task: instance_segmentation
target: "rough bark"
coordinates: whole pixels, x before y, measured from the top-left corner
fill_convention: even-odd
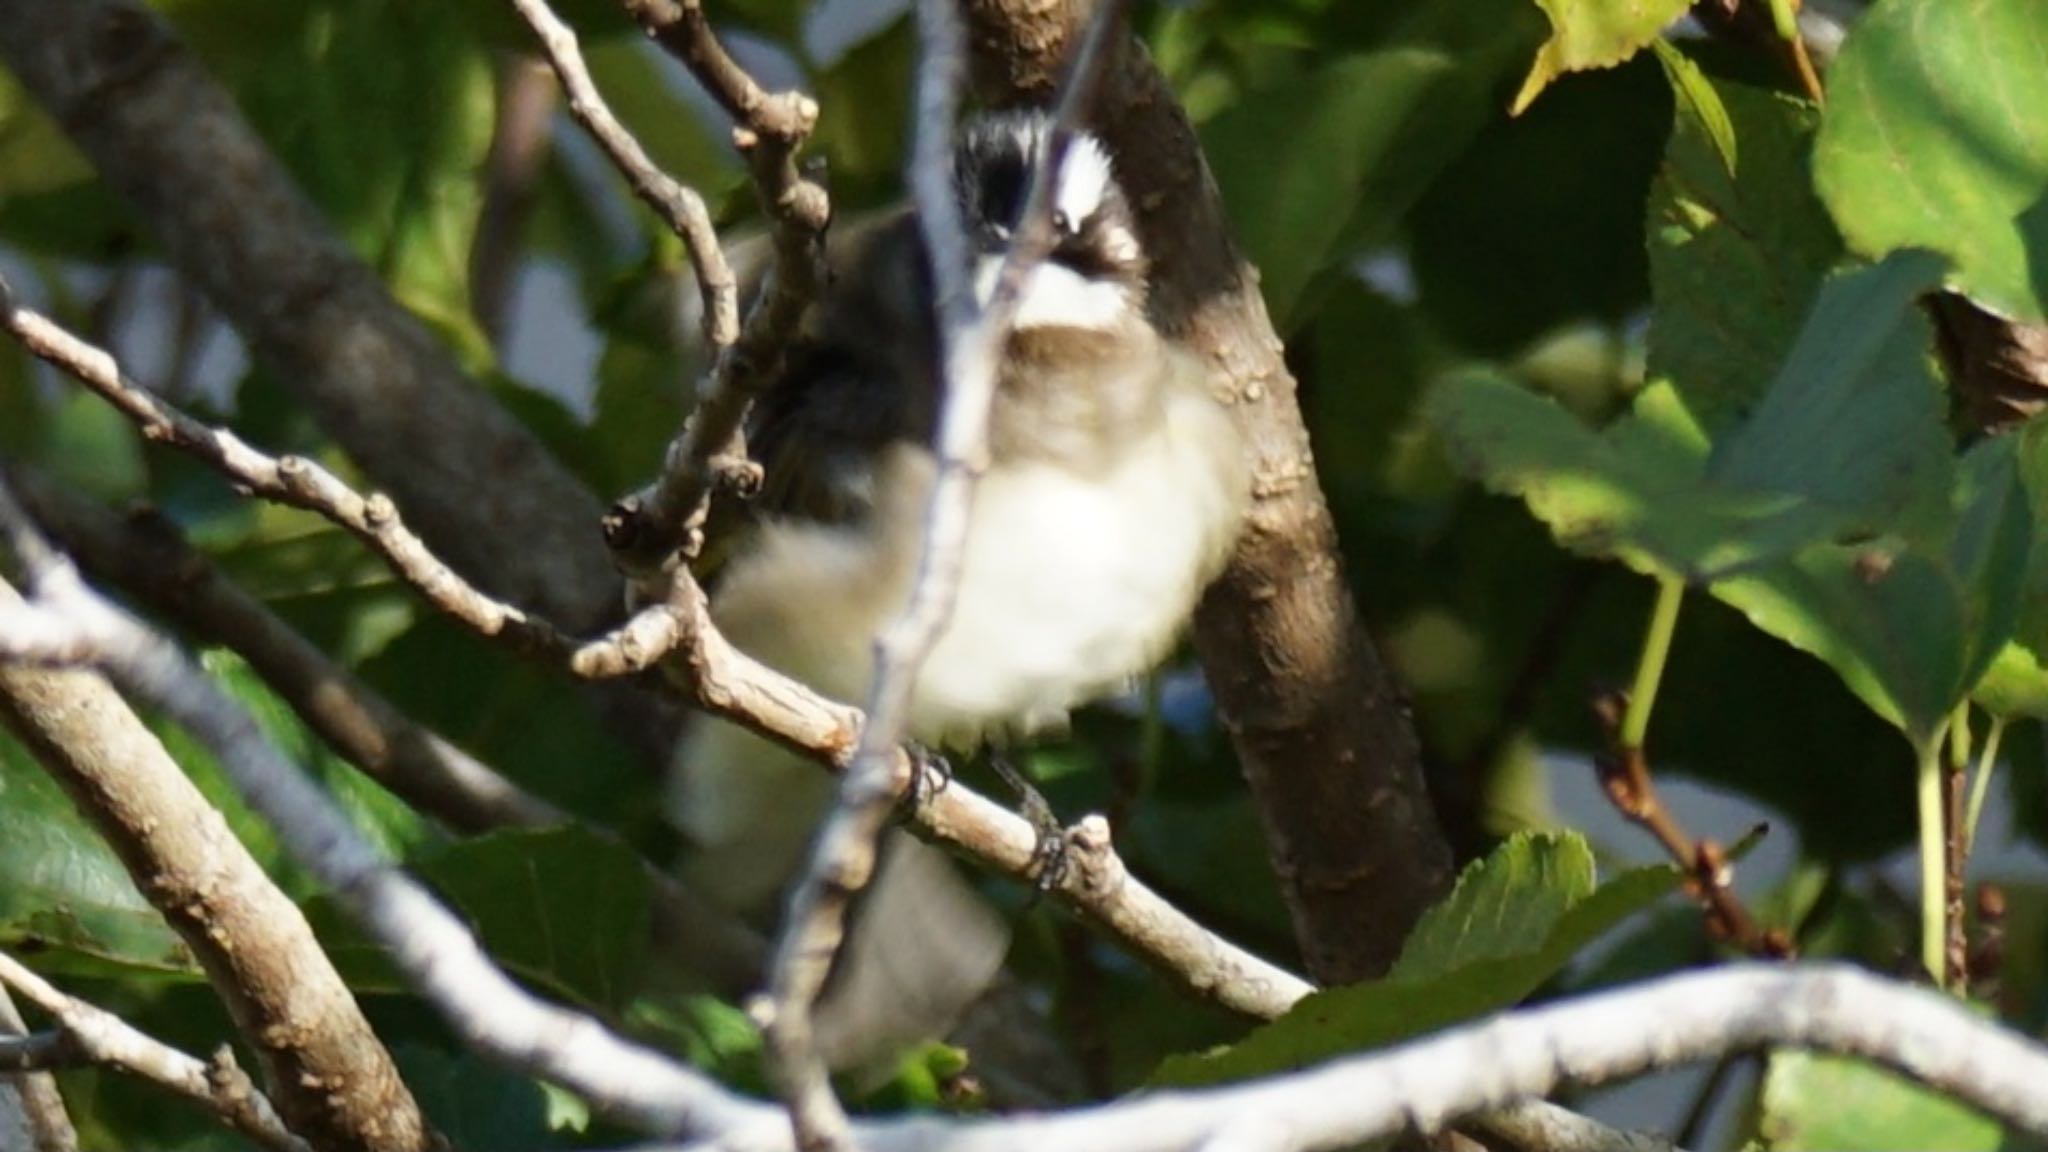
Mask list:
[[[298,908],[273,883],[119,695],[97,674],[0,666],[0,721],[39,761],[118,854],[140,890],[193,951],[262,1065],[267,1086],[286,1124],[318,1149],[413,1152],[436,1145],[418,1107]],[[0,603],[19,603],[15,590],[0,581]]]
[[[1262,817],[1308,971],[1320,983],[1342,983],[1380,973],[1392,962],[1415,919],[1449,884],[1452,857],[1429,803],[1406,701],[1361,625],[1337,555],[1334,525],[1319,487],[1297,396],[1251,267],[1233,247],[1218,193],[1184,113],[1141,46],[1129,40],[1100,86],[1093,125],[1110,143],[1154,263],[1153,306],[1161,323],[1212,361],[1255,454],[1254,508],[1229,569],[1206,596],[1196,620],[1196,643]],[[978,82],[992,101],[1047,100],[1058,84],[1069,40],[1089,8],[1088,0],[968,0]]]

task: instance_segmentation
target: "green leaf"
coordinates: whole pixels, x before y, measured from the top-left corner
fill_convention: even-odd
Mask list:
[[[2036,420],[2017,433],[2018,466],[2035,530],[2013,638],[1998,655],[1973,694],[1974,699],[1992,713],[2007,717],[2048,718],[2048,533],[2039,530],[2048,523],[2048,426]]]
[[[1432,417],[1461,469],[1499,491],[1520,496],[1566,548],[1596,556],[1614,556],[1640,571],[1705,582],[1770,561],[1820,541],[1877,529],[1932,505],[1929,495],[1947,490],[1947,446],[1939,422],[1940,392],[1925,361],[1926,329],[1912,302],[1934,278],[1936,264],[1925,255],[1902,255],[1873,268],[1839,277],[1825,285],[1806,327],[1754,416],[1710,450],[1705,432],[1676,390],[1660,381],[1644,389],[1628,415],[1600,433],[1587,428],[1556,405],[1481,372],[1467,372],[1439,388],[1429,401]]]
[[[1852,1149],[1879,1152],[1938,1149],[1966,1152],[2004,1148],[2004,1135],[2000,1124],[1932,1089],[1885,1070],[1848,1058],[1789,1051],[1771,1055],[1762,1093],[1761,1135],[1771,1149],[1782,1151]]]
[[[1866,525],[1889,524],[1946,488],[1950,442],[1943,427],[1944,397],[1929,363],[1929,331],[1918,300],[1939,278],[1941,263],[1925,253],[1898,253],[1875,267],[1831,279],[1822,288],[1800,334],[1766,394],[1746,421],[1716,447],[1708,468],[1708,479],[1734,488],[1797,493],[1811,501],[1813,515]]]
[[[1523,111],[1551,81],[1564,72],[1615,67],[1655,41],[1661,31],[1681,16],[1689,6],[1689,0],[1535,0],[1553,26],[1552,36],[1541,48],[1511,107],[1515,115]]]
[[[350,817],[352,823],[381,852],[396,856],[431,839],[426,823],[417,813],[331,752],[236,654],[222,649],[202,653],[201,664],[222,689],[252,714],[268,739],[289,761],[319,778]],[[256,861],[288,893],[298,899],[315,890],[314,880],[290,862],[273,826],[250,809],[210,752],[181,728],[164,722],[151,722],[170,755],[183,768],[204,797],[220,811],[235,835]]]
[[[232,84],[245,113],[360,255],[380,271],[396,296],[459,346],[471,363],[487,363],[490,352],[468,309],[468,259],[483,190],[477,176],[488,148],[493,114],[491,59],[473,24],[457,5],[412,3],[407,0],[329,0],[323,3],[269,7],[291,10],[293,21],[266,20],[263,35],[229,38],[207,58]]]
[[[1953,258],[1953,285],[2001,315],[2037,322],[2048,318],[2048,275],[2044,275],[2044,253],[2048,253],[2048,119],[2039,114],[2048,104],[2048,8],[2039,0],[1981,0],[1971,3],[1922,3],[1915,0],[1881,0],[1856,22],[1829,71],[1829,101],[1815,156],[1816,184],[1853,248],[1872,256],[1905,246],[1927,247]]]
[[[1318,275],[1395,236],[1404,214],[1454,160],[1464,153],[1495,107],[1495,84],[1537,40],[1539,23],[1523,0],[1445,0],[1421,6],[1377,49],[1288,68],[1281,80],[1243,95],[1202,126],[1202,148],[1212,164],[1237,241],[1260,270],[1260,286],[1277,328],[1284,336],[1300,322],[1311,285]]]
[[[1892,536],[1861,546],[1818,545],[1783,563],[1717,583],[1712,594],[1744,612],[1757,627],[1826,661],[1870,708],[1898,727],[1918,746],[1932,740],[1953,709],[1976,685],[2013,632],[2031,540],[2031,518],[2018,481],[2011,438],[1980,443],[1964,459],[1951,500],[1952,519],[1944,539],[1903,540]]]
[[[636,994],[647,955],[650,889],[641,859],[622,844],[576,824],[552,829],[496,832],[456,843],[414,862],[411,869],[466,918],[487,950],[509,970],[562,996],[613,1013]],[[388,990],[398,985],[378,946],[366,939],[328,896],[308,903],[308,916],[352,987]]]
[[[0,946],[22,954],[37,953],[39,966],[68,971],[103,971],[113,966],[191,975],[198,969],[186,948],[134,886],[121,862],[24,748],[0,730]]]
[[[1549,980],[1585,945],[1676,888],[1680,875],[1669,865],[1636,869],[1596,887],[1592,850],[1578,833],[1519,833],[1464,871],[1450,896],[1420,921],[1387,979],[1309,995],[1277,1021],[1257,1029],[1237,1044],[1211,1055],[1170,1057],[1152,1077],[1157,1085],[1192,1086],[1239,1080],[1307,1066],[1344,1054],[1379,1047],[1512,1006]]]
[[[1649,339],[1648,374],[1672,380],[1704,425],[1718,431],[1761,394],[1792,347],[1828,271],[1838,262],[1842,247],[1823,206],[1811,191],[1807,170],[1815,114],[1808,104],[1731,83],[1710,80],[1677,51],[1659,53],[1678,99],[1670,139],[1647,206],[1650,275],[1655,308]]]
[[[513,1152],[533,1152],[571,1146],[555,1132],[550,1097],[541,1085],[483,1060],[455,1057],[437,1048],[413,1043],[395,1046],[393,1054],[406,1083],[436,1130],[455,1148],[487,1148]]]

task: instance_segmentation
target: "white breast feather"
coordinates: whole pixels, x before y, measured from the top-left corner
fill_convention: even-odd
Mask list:
[[[1163,656],[1235,538],[1248,486],[1237,435],[1227,415],[1204,395],[1173,394],[1160,427],[1131,444],[1107,476],[1087,477],[1048,463],[1008,464],[990,471],[977,489],[955,612],[922,671],[910,708],[910,734],[925,743],[956,748],[1060,723],[1072,708],[1115,690]],[[880,487],[904,493],[879,533],[795,522],[769,526],[728,573],[712,610],[725,636],[752,656],[834,698],[858,704],[868,694],[874,633],[906,603],[915,565],[903,534],[917,532],[925,484],[884,482]],[[723,722],[698,723],[680,754],[675,815],[706,854],[696,872],[749,890],[722,893],[740,905],[771,895],[801,851],[830,791],[830,777],[791,754]],[[928,452],[905,448],[886,465],[929,478],[933,464]],[[743,868],[720,865],[720,847],[747,861]],[[773,844],[761,843],[764,828],[788,831]]]

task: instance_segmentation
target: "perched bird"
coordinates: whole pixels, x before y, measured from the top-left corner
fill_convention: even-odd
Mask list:
[[[1055,248],[1023,283],[990,417],[991,463],[977,486],[956,606],[914,687],[908,734],[929,747],[964,749],[1057,728],[1075,707],[1118,690],[1165,655],[1236,539],[1249,487],[1244,448],[1202,362],[1163,337],[1146,316],[1148,265],[1110,156],[1092,135],[1075,134],[1054,183]],[[784,373],[754,404],[748,444],[764,468],[764,489],[737,518],[714,516],[712,550],[722,557],[711,600],[717,627],[743,651],[831,697],[859,705],[869,693],[872,636],[908,601],[935,464],[931,443],[939,404],[931,279],[916,217],[906,210],[835,245],[831,281]],[[1007,926],[936,849],[893,831],[818,1010],[818,1039],[834,1067],[866,1066],[941,1033],[992,978],[1007,951]],[[787,751],[726,723],[704,720],[680,748],[672,812],[693,847],[685,879],[745,913],[773,912],[833,794],[830,777]],[[955,186],[976,251],[973,283],[986,301],[1053,126],[1041,111],[991,113],[968,126],[957,148]]]

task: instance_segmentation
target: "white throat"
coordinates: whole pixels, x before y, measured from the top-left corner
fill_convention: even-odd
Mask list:
[[[1068,267],[1043,260],[1032,269],[1021,285],[1015,317],[1016,329],[1075,328],[1101,331],[1119,327],[1129,315],[1133,304],[1124,288],[1113,281],[1086,278]],[[985,307],[993,294],[1004,261],[998,254],[979,257],[974,275],[976,301]]]

